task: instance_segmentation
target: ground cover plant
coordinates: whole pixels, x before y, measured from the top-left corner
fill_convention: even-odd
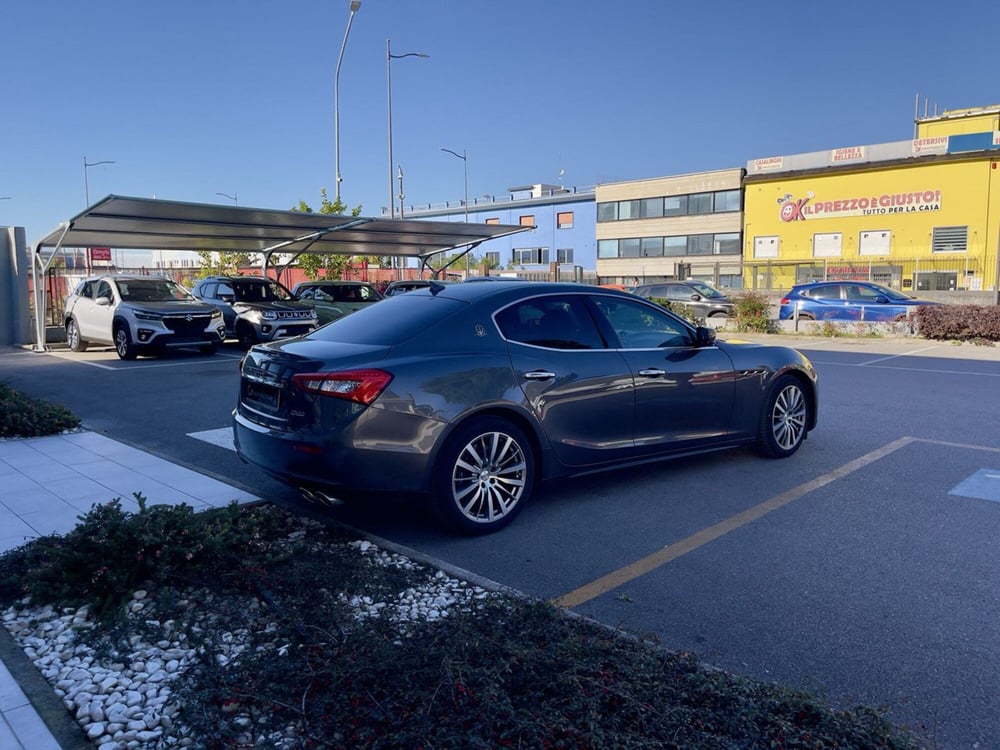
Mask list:
[[[65,430],[77,428],[81,421],[68,410],[60,406],[36,399],[0,383],[0,437],[33,437],[54,434]]]
[[[117,499],[91,509],[70,534],[44,537],[0,556],[0,606],[6,623],[48,627],[57,615],[69,613],[74,652],[121,670],[141,643],[183,643],[191,657],[170,681],[170,717],[175,737],[193,747],[370,748],[892,748],[902,750],[921,747],[916,737],[888,723],[871,707],[833,708],[807,694],[737,677],[701,664],[695,655],[673,652],[509,592],[487,592],[396,554],[388,554],[350,532],[274,506],[235,506],[196,514],[187,506],[150,506],[137,494],[137,511],[127,511]],[[30,424],[57,433],[68,425],[65,411],[38,409],[35,401],[16,399],[34,413]],[[161,747],[159,737],[134,747]]]

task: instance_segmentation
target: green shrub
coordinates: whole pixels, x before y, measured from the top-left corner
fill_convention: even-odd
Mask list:
[[[79,427],[80,419],[63,407],[38,400],[17,391],[4,384],[0,384],[0,437],[33,437],[56,434]]]
[[[231,557],[239,558],[249,565],[253,559],[268,559],[268,550],[260,546],[260,515],[252,512],[243,512],[234,504],[223,510],[197,513],[186,504],[148,506],[141,493],[134,494],[139,510],[132,512],[123,509],[120,498],[92,507],[73,530],[62,536],[43,537],[0,557],[0,605],[28,594],[33,601],[61,606],[81,606],[88,603],[97,617],[114,617],[136,589],[148,582],[161,582],[170,578],[190,579],[212,574],[219,561]]]
[[[735,305],[735,322],[736,330],[743,332],[765,333],[770,331],[772,327],[770,316],[770,301],[766,295],[755,292],[747,292],[732,298]]]
[[[704,325],[705,319],[695,315],[693,306],[678,302],[672,302],[664,298],[650,298],[650,300],[672,312],[679,317],[697,326]]]
[[[962,305],[927,305],[918,307],[915,314],[920,336],[928,339],[985,342],[1000,342],[1000,306]]]

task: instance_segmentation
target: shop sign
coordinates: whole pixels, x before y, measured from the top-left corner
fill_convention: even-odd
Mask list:
[[[783,157],[775,157],[761,158],[753,160],[753,172],[761,172],[778,171],[783,169]]]
[[[992,146],[1000,146],[1000,131],[994,131],[992,137]]]
[[[947,153],[948,145],[948,136],[940,136],[936,137],[932,137],[915,139],[911,141],[911,150],[914,155],[941,154]]]
[[[852,147],[846,147],[835,149],[831,153],[831,161],[834,163],[839,163],[863,160],[865,157],[865,146],[854,146]]]
[[[91,262],[98,261],[105,261],[110,262],[112,259],[111,248],[107,247],[94,247],[89,248],[90,258]]]
[[[809,191],[804,198],[796,198],[790,193],[778,199],[780,220],[787,222],[809,219],[910,213],[941,210],[941,190],[926,190],[903,193],[884,193],[880,195],[867,195],[843,197],[835,200],[817,200],[814,193]]]

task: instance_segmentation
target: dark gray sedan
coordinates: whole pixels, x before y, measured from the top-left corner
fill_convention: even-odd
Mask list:
[[[514,282],[502,284],[443,284],[389,298],[302,337],[253,347],[241,362],[241,388],[233,422],[238,455],[314,499],[355,498],[374,492],[415,493],[430,497],[440,518],[460,531],[480,533],[501,529],[518,515],[539,481],[752,444],[766,457],[790,457],[817,423],[818,396],[815,370],[807,358],[794,349],[716,340],[712,329],[696,328],[656,304],[616,290],[572,284]]]

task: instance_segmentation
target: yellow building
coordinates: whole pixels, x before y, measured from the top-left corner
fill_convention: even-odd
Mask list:
[[[1000,106],[952,111],[916,119],[916,139],[892,143],[838,148],[827,151],[750,160],[744,181],[743,282],[747,289],[787,289],[796,283],[828,279],[867,279],[906,291],[997,291],[1000,235]]]

